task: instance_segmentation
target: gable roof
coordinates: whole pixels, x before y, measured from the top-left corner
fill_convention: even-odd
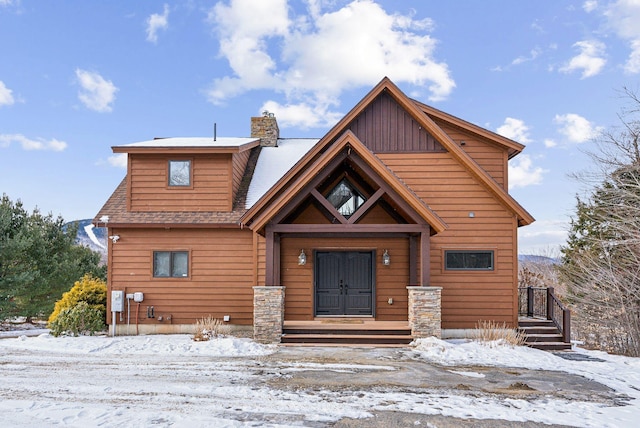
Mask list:
[[[353,132],[347,130],[329,147],[315,159],[308,163],[300,161],[290,172],[296,169],[301,173],[291,181],[281,179],[278,183],[269,190],[269,198],[264,197],[248,211],[242,218],[242,223],[247,224],[254,230],[261,230],[271,218],[275,216],[299,191],[343,150],[347,148],[354,151],[360,158],[398,194],[436,233],[444,230],[449,226],[435,213],[410,189],[376,156],[359,140]],[[287,192],[279,191],[287,187]],[[277,194],[273,189],[279,190]]]
[[[243,216],[242,223],[250,221],[264,206],[267,202],[273,199],[285,184],[289,182],[333,143],[356,117],[383,92],[387,93],[417,121],[427,131],[436,138],[455,159],[462,164],[479,183],[484,187],[504,206],[517,216],[518,226],[528,225],[534,221],[533,217],[499,184],[441,129],[423,109],[427,110],[438,118],[487,138],[496,143],[507,147],[515,153],[522,149],[522,145],[476,126],[419,103],[407,97],[389,78],[385,77],[345,116],[291,169]]]

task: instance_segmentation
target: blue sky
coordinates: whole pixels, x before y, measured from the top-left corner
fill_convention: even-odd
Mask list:
[[[538,221],[520,231],[520,253],[552,254],[564,240],[577,195],[586,188],[567,175],[591,167],[584,150],[589,150],[598,131],[619,125],[618,116],[626,101],[620,95],[622,88],[640,89],[640,0],[592,1],[491,0],[446,2],[440,1],[243,0],[164,2],[156,1],[58,1],[0,0],[0,191],[14,200],[21,199],[27,208],[63,216],[67,220],[93,217],[125,174],[123,158],[112,154],[110,147],[159,137],[212,135],[214,122],[219,136],[248,137],[251,117],[266,109],[277,114],[282,137],[320,137],[384,76],[389,76],[406,94],[444,111],[519,141],[528,147],[510,163],[510,192]]]

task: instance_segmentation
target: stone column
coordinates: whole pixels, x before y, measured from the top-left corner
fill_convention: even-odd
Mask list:
[[[254,294],[254,312],[253,329],[254,340],[263,343],[280,343],[283,329],[284,318],[285,286],[253,286]]]
[[[409,324],[413,338],[420,338],[434,336],[441,339],[441,293],[442,287],[426,286],[408,286],[408,296]]]

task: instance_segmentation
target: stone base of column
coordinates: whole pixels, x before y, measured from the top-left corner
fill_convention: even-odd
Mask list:
[[[424,286],[408,286],[408,318],[412,333],[413,338],[434,337],[441,338],[441,293],[442,287]]]
[[[282,335],[284,319],[285,286],[253,286],[254,294],[254,307],[253,332],[254,340],[261,343],[280,343]]]

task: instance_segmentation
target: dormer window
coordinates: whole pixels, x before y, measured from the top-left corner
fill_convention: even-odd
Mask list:
[[[169,160],[168,173],[169,180],[168,181],[169,186],[174,187],[187,187],[191,186],[191,160]]]
[[[336,209],[341,214],[346,218],[348,218],[353,214],[365,203],[366,199],[346,178],[343,178],[329,193],[326,198]]]

